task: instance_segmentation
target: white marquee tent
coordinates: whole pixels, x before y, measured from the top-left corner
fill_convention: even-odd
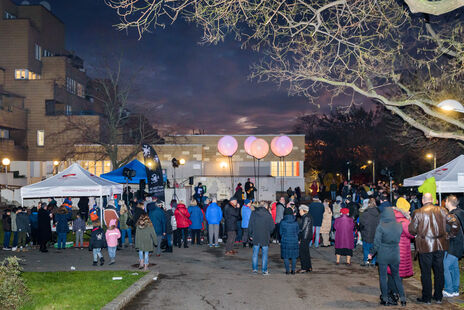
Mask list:
[[[441,193],[464,193],[464,155],[461,155],[444,165],[435,169],[417,176],[405,179],[404,178],[403,186],[418,186],[422,185],[424,181],[428,178],[433,177],[436,179],[437,191],[441,197]]]

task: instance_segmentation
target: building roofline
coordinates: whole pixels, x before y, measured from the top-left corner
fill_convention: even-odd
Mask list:
[[[165,137],[180,137],[189,136],[196,137],[207,136],[220,137],[225,136],[222,134],[179,134],[175,135],[169,135]],[[278,136],[281,134],[255,134],[255,136]],[[232,136],[241,136],[245,137],[252,136],[251,134],[229,134]],[[287,134],[287,136],[305,136],[305,134]]]
[[[33,4],[23,5],[14,3],[16,6],[21,7],[40,7],[48,13],[54,17],[61,23],[64,25],[66,24],[56,15],[51,11],[53,10],[49,10],[41,4]]]

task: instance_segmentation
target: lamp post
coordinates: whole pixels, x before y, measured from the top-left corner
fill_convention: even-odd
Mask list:
[[[435,153],[430,153],[426,154],[426,158],[431,159],[433,159],[433,169],[435,170],[437,168],[436,157],[436,153],[434,152]]]
[[[58,170],[57,172],[58,169],[59,161],[55,160],[54,162],[53,160],[53,173],[54,175],[57,174]]]
[[[6,185],[6,188],[8,188],[8,166],[9,166],[11,162],[9,158],[3,158],[2,163],[2,164],[5,168]]]
[[[368,160],[368,162],[367,162],[369,165],[372,164],[372,182],[374,186],[375,182],[375,160]]]

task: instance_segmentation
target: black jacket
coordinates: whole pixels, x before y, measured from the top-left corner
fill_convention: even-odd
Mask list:
[[[136,207],[133,214],[133,219],[134,225],[136,224],[139,218],[142,214],[146,214],[146,213],[143,209]]]
[[[387,208],[380,214],[380,222],[376,230],[373,247],[371,249],[371,253],[377,255],[377,262],[380,264],[400,264],[400,254],[399,243],[403,229],[401,223],[396,222],[396,218],[392,208]]]
[[[3,214],[2,218],[3,230],[3,231],[7,232],[11,232],[11,216],[7,215],[8,214]]]
[[[464,227],[462,226],[464,223],[464,210],[458,208],[451,211],[450,214],[454,214],[457,218],[460,225],[460,227],[459,231],[456,236],[456,237],[450,239],[450,244],[449,248],[448,253],[458,258],[459,259],[463,256],[464,252],[464,235],[463,231]]]
[[[166,234],[172,234],[173,232],[173,228],[171,223],[171,219],[174,214],[172,210],[172,209],[168,210],[164,210],[165,219],[166,223]]]
[[[367,208],[361,215],[359,221],[359,225],[362,238],[363,241],[369,243],[373,243],[375,234],[379,221],[380,211],[375,207],[371,208]]]
[[[39,242],[46,242],[50,240],[51,240],[52,235],[51,228],[51,223],[50,212],[44,208],[40,208],[38,211],[38,222]]]
[[[26,212],[19,212],[17,215],[16,219],[16,223],[18,231],[19,232],[24,232],[29,233],[31,232],[29,216],[28,215]]]
[[[274,229],[275,225],[272,216],[266,209],[262,207],[257,207],[251,214],[248,228],[250,236],[254,245],[269,246],[270,236]]]
[[[91,237],[89,245],[89,249],[91,250],[95,248],[106,248],[107,246],[106,240],[105,233],[101,227],[94,227],[92,230]]]
[[[226,232],[231,231],[237,231],[237,221],[239,221],[240,217],[240,210],[239,208],[235,208],[231,205],[229,204],[224,208],[224,212],[225,228]]]
[[[313,234],[313,222],[312,217],[309,213],[307,214],[306,214],[301,218],[300,225],[299,239],[303,242],[308,242],[312,240]]]
[[[351,202],[349,203],[348,203],[347,207],[349,210],[349,216],[356,220],[359,216],[359,204],[355,202]]]

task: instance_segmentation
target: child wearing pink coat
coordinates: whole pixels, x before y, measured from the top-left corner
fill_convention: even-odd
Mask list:
[[[105,235],[107,243],[108,249],[108,254],[110,258],[110,265],[114,264],[115,262],[116,251],[118,243],[118,239],[122,236],[119,230],[116,226],[116,221],[117,220],[113,219],[110,222],[109,229],[107,230]]]

